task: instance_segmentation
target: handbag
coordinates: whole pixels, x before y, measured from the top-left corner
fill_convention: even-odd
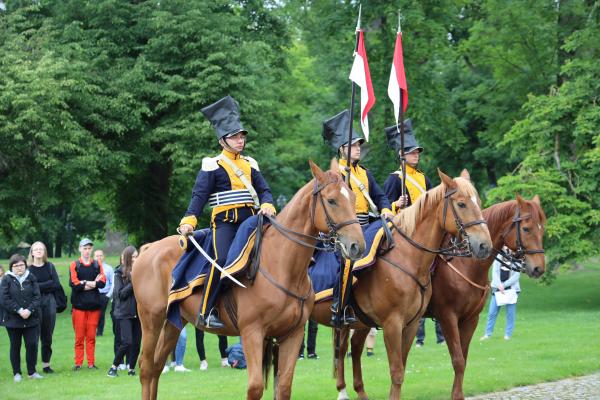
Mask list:
[[[57,313],[61,313],[66,310],[67,306],[67,297],[63,288],[61,284],[57,289],[53,292],[56,304],[56,311]]]
[[[497,291],[494,293],[496,301],[497,306],[501,306],[509,304],[513,304],[517,303],[518,295],[516,291],[517,290],[510,288],[512,289],[508,289],[504,290],[504,293]]]

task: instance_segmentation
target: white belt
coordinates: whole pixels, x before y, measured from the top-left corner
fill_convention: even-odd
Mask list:
[[[254,203],[253,198],[248,189],[242,189],[240,190],[233,190],[220,192],[211,194],[209,198],[209,206],[212,208],[219,206],[237,204]]]

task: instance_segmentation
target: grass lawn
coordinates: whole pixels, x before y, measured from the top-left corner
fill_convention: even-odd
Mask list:
[[[517,321],[513,339],[507,342],[502,339],[505,319],[504,311],[499,315],[494,336],[484,343],[477,340],[482,334],[487,310],[484,311],[471,348],[464,386],[466,395],[502,390],[515,386],[555,380],[566,377],[588,374],[600,370],[600,343],[597,338],[600,327],[600,266],[597,260],[586,264],[583,270],[562,272],[552,287],[541,286],[527,278],[521,278],[522,292],[517,309]],[[39,381],[24,380],[21,384],[14,384],[8,354],[8,338],[3,328],[0,334],[0,399],[135,399],[140,397],[140,385],[137,377],[122,376],[112,379],[105,376],[113,357],[110,317],[104,336],[97,339],[96,350],[98,371],[72,372],[74,336],[68,310],[58,316],[54,338],[52,366],[58,373]],[[187,373],[170,372],[162,376],[159,394],[161,399],[245,399],[246,371],[220,368],[217,337],[208,334],[205,338],[209,365],[208,371],[199,371],[199,361],[195,348],[193,329],[188,327],[188,339],[185,365],[194,371]],[[453,373],[446,345],[436,345],[432,321],[428,321],[426,327],[428,335],[424,347],[411,349],[403,392],[403,399],[448,399],[451,388]],[[332,399],[338,397],[331,373],[331,331],[320,327],[317,343],[318,360],[303,360],[298,362],[294,379],[293,399]],[[362,359],[366,389],[372,399],[387,399],[389,378],[382,333],[377,336],[376,356]],[[67,284],[68,273],[67,260],[61,259],[56,262],[63,285]],[[347,362],[347,382],[351,383],[350,362]],[[264,398],[272,398],[272,383]],[[116,258],[108,258],[110,265],[116,265]],[[21,367],[25,370],[24,350]],[[238,339],[230,338],[230,344]]]

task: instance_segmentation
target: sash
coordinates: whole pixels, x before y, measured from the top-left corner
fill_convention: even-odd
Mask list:
[[[227,157],[220,156],[220,160],[222,160],[230,166],[246,188],[250,194],[253,200],[256,209],[260,209],[260,202],[256,191],[253,187],[251,183],[247,178],[242,170],[239,168]]]
[[[357,186],[368,202],[371,209],[375,215],[379,215],[378,209],[377,207],[372,200],[364,184],[353,174],[351,174],[351,178],[353,183]],[[344,167],[340,165],[339,167],[340,171],[345,172],[345,168]]]

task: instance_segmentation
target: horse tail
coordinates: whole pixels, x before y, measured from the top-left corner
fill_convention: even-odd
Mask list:
[[[333,355],[334,353],[333,362],[333,378],[337,378],[338,372],[338,367],[337,369],[338,361],[340,354],[341,333],[341,329],[333,328],[332,327],[332,332],[333,338],[332,342],[333,346]]]
[[[263,356],[262,367],[264,384],[265,390],[268,386],[268,379],[270,371],[271,365],[275,365],[274,356],[275,351],[274,348],[274,342],[272,338],[267,338],[269,339],[265,339],[265,343],[263,349]]]

